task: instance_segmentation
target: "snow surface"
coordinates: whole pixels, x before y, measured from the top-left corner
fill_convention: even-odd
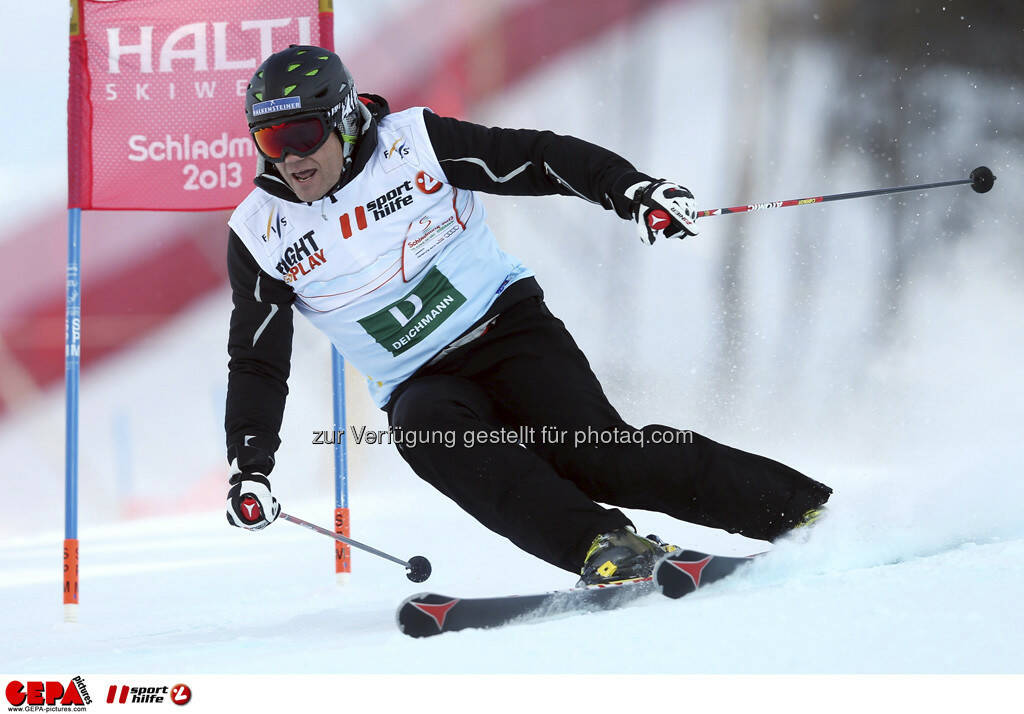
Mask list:
[[[1011,147],[1003,146],[991,162],[1000,182],[978,204],[968,236],[909,287],[900,336],[884,349],[870,351],[860,335],[869,329],[878,267],[871,229],[886,204],[869,200],[708,221],[700,239],[643,249],[628,224],[572,198],[486,200],[493,227],[506,247],[536,268],[553,311],[565,319],[627,420],[676,424],[792,464],[837,489],[827,518],[741,573],[677,603],[652,597],[624,610],[416,641],[398,633],[393,612],[402,598],[426,588],[461,597],[564,588],[574,580],[483,529],[413,475],[393,450],[382,446],[351,448],[353,537],[400,556],[427,555],[435,568],[427,584],[411,584],[398,567],[356,551],[349,585],[334,584],[331,541],[284,522],[256,535],[227,527],[218,505],[223,497],[222,417],[228,296],[214,296],[165,331],[89,375],[82,390],[81,623],[63,625],[59,591],[63,407],[60,389],[0,428],[3,498],[0,526],[0,672],[189,673],[1022,673],[1024,661],[1018,633],[1024,629],[1024,467],[1019,425],[1024,421],[1024,318],[1019,252],[1006,247],[1021,228],[1013,198],[1023,189]],[[553,64],[473,117],[482,122],[549,127],[611,145],[644,169],[684,181],[713,206],[742,201],[722,165],[729,96],[701,91],[699,112],[664,91],[643,116],[631,115],[632,90],[601,96],[608,66],[643,61],[637,37],[669,54],[678,50],[677,28],[687,27],[687,68],[704,88],[729,86],[733,3],[671,7]],[[327,525],[333,508],[329,448],[309,445],[312,430],[330,428],[326,344],[299,318],[289,408],[273,487],[288,512]],[[738,405],[703,391],[712,376],[716,271],[724,222],[739,219],[757,239],[750,300],[753,368],[738,386],[744,398]],[[815,246],[824,258],[816,309],[797,336],[778,317],[787,273],[780,261],[795,250],[799,211],[830,211],[829,232]],[[822,185],[855,191],[869,178],[849,164],[817,165],[811,139],[757,183],[759,201],[801,195]],[[760,550],[763,544],[635,511],[637,527],[686,546],[733,554]],[[814,135],[815,108],[828,101],[828,61],[813,54],[795,59],[822,77],[806,84],[806,106],[784,127],[788,146]],[[384,426],[354,375],[350,377],[350,424]],[[184,490],[192,494],[195,513],[165,513],[160,504]],[[935,191],[919,203],[922,211],[947,209]],[[939,155],[935,164],[974,159]]]
[[[782,543],[774,554],[680,602],[653,597],[621,610],[486,631],[468,631],[417,641],[398,633],[394,619],[397,602],[424,587],[406,581],[399,566],[356,552],[353,578],[345,587],[333,584],[329,540],[282,522],[260,535],[227,530],[220,513],[88,528],[83,534],[82,622],[74,626],[60,625],[54,537],[27,538],[5,543],[0,558],[3,580],[0,597],[5,645],[0,671],[120,673],[702,673],[707,672],[1008,673],[1021,671],[1019,598],[1024,589],[1024,540],[924,541],[910,528],[879,532],[839,508],[802,543]],[[467,596],[542,590],[567,582],[546,566],[527,559],[502,540],[481,530],[417,483],[402,494],[360,498],[355,527],[362,538],[405,558],[421,552],[432,558],[435,574],[423,585],[440,593]],[[317,511],[314,504],[287,504],[306,517]],[[741,551],[736,544],[719,550]]]

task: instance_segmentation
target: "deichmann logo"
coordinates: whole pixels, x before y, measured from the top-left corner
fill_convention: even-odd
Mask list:
[[[373,314],[359,320],[359,324],[382,346],[394,356],[404,353],[419,343],[452,315],[466,300],[465,296],[452,286],[446,276],[435,266],[430,269],[424,277],[408,295]]]
[[[8,683],[5,692],[7,700],[11,705],[9,711],[41,711],[40,707],[46,706],[48,712],[63,711],[85,711],[87,705],[93,703],[81,676],[75,676],[66,685],[57,681],[33,681],[21,682],[16,680]]]

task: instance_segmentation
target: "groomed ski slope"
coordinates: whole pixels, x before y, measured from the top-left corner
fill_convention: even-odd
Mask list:
[[[968,543],[910,536],[914,529],[877,528],[839,512],[819,524],[803,543],[789,542],[746,570],[678,602],[654,596],[622,610],[418,640],[400,634],[393,620],[401,598],[424,588],[405,580],[400,567],[358,553],[354,557],[355,574],[346,586],[334,585],[327,539],[281,522],[260,535],[226,530],[221,513],[126,523],[84,532],[82,622],[72,626],[61,624],[55,538],[35,538],[2,545],[0,598],[5,644],[0,671],[120,673],[718,673],[865,673],[1020,672],[1023,663],[1016,635],[1024,625],[1019,602],[1024,589],[1024,539]],[[521,555],[413,485],[400,500],[382,498],[359,502],[360,520],[374,523],[359,535],[406,557],[422,552],[433,560],[435,575],[422,585],[446,594],[466,596],[528,591],[566,585],[572,578]],[[744,543],[718,538],[719,549],[743,550]],[[316,513],[312,504],[287,504],[306,516]],[[717,541],[694,530],[692,540]]]

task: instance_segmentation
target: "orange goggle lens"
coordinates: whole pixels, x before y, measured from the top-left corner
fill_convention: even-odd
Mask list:
[[[260,153],[271,162],[281,162],[286,152],[299,157],[310,155],[321,147],[329,135],[324,119],[320,117],[311,117],[261,128],[253,131],[253,136]]]

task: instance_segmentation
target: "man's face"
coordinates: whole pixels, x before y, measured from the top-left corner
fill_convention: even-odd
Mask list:
[[[278,170],[300,200],[307,202],[312,202],[320,199],[339,181],[344,164],[343,147],[337,134],[332,131],[326,142],[313,154],[300,158],[289,153],[285,153],[285,160],[277,164]]]

